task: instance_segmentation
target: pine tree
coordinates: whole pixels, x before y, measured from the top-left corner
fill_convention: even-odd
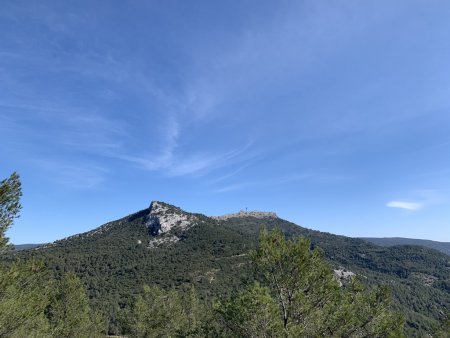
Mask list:
[[[188,327],[188,317],[183,308],[179,294],[174,290],[166,291],[157,286],[151,286],[145,285],[143,294],[138,296],[132,312],[132,331],[133,337],[145,338],[158,337],[173,337],[177,336],[182,332],[186,332]]]
[[[181,299],[181,303],[183,310],[183,314],[186,318],[182,320],[186,324],[181,328],[180,335],[184,337],[194,337],[203,336],[201,324],[207,314],[207,312],[200,302],[197,292],[194,286],[192,285],[188,290],[184,290],[183,294],[178,293]]]
[[[90,309],[85,291],[79,279],[72,273],[66,274],[60,282],[54,281],[42,263],[31,260],[24,263],[19,261],[9,264],[3,262],[0,266],[0,337],[15,337],[19,338],[26,337],[77,337],[96,337],[101,329],[101,322],[98,315],[94,314]],[[20,178],[17,173],[13,173],[9,178],[0,182],[0,251],[7,249],[8,243],[5,233],[18,215],[21,208],[20,199],[22,195]]]
[[[13,223],[14,219],[18,217],[21,208],[20,199],[22,195],[20,177],[15,171],[9,178],[5,179],[0,182],[0,251],[5,249],[8,243],[8,239],[5,237],[5,233]]]
[[[50,305],[47,311],[47,315],[50,321],[52,336],[64,338],[89,338],[98,336],[101,329],[101,321],[99,317],[91,311],[86,294],[85,290],[79,278],[74,273],[70,272],[63,276],[62,280],[57,283],[56,291],[52,296]]]
[[[50,289],[47,285],[51,278],[40,263],[33,261],[27,263],[17,262],[10,264],[3,262],[0,265],[0,337],[50,337],[48,322],[44,312],[49,302]],[[13,223],[14,219],[18,216],[21,209],[20,198],[22,196],[20,179],[18,174],[14,172],[10,177],[0,182],[0,252],[4,251],[8,246],[8,240],[5,235],[6,232]]]
[[[270,233],[262,231],[258,249],[252,253],[252,259],[260,278],[267,287],[262,287],[256,284],[226,302],[220,303],[216,309],[228,331],[228,335],[243,337],[372,337],[403,337],[403,318],[390,310],[390,294],[384,286],[372,291],[366,291],[358,281],[354,280],[347,286],[341,287],[320,250],[312,250],[309,241],[303,238],[286,241],[281,231],[275,230]]]
[[[282,322],[280,321],[281,315],[280,309],[275,299],[270,294],[268,287],[263,287],[256,282],[230,299],[215,304],[215,310],[220,316],[222,322],[225,327],[225,332],[221,335],[229,337],[246,337],[250,338],[269,337],[278,337],[282,336],[283,330]]]
[[[41,264],[33,261],[24,264],[15,264],[9,267],[0,267],[0,337],[15,337],[19,338],[26,337],[51,337],[49,324],[45,315],[45,311],[50,301],[51,287],[51,279],[48,273]]]
[[[442,319],[440,327],[437,329],[435,333],[435,337],[442,338],[449,338],[450,336],[450,311],[446,311],[444,315],[444,318]]]

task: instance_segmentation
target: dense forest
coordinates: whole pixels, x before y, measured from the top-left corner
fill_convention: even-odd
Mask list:
[[[450,308],[450,286],[449,257],[434,250],[415,246],[379,247],[360,240],[309,230],[275,217],[261,218],[248,216],[225,219],[214,219],[198,214],[191,214],[163,203],[165,215],[181,215],[192,222],[189,227],[175,226],[167,232],[154,232],[155,218],[149,218],[151,207],[88,232],[35,249],[16,252],[10,250],[5,233],[19,213],[21,193],[19,175],[14,174],[1,182],[0,191],[1,198],[0,337],[100,337],[113,334],[134,337],[365,337],[435,336],[444,338],[449,331],[447,314]],[[336,272],[341,271],[346,278],[338,278]]]
[[[396,237],[386,238],[360,238],[377,245],[382,246],[389,246],[410,245],[423,246],[438,250],[450,256],[450,242],[440,242],[428,240],[419,239],[415,239]]]

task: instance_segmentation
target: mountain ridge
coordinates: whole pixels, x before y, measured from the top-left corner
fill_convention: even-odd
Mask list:
[[[446,254],[450,256],[450,242],[443,242],[431,240],[422,239],[418,239],[399,237],[359,237],[359,238],[377,245],[384,246],[409,245],[415,245],[422,246],[437,250]]]
[[[450,262],[447,256],[429,248],[407,246],[403,247],[381,247],[361,239],[335,235],[305,228],[280,218],[270,217],[256,217],[250,214],[241,214],[237,217],[218,219],[195,213],[190,213],[167,203],[155,201],[147,208],[103,225],[85,233],[69,237],[39,248],[15,253],[20,255],[42,259],[58,278],[65,271],[73,271],[85,282],[92,304],[102,309],[108,318],[110,331],[120,333],[120,309],[128,307],[133,296],[139,293],[143,284],[152,284],[184,290],[190,285],[195,285],[204,299],[213,299],[218,296],[231,293],[242,286],[245,281],[256,278],[250,264],[247,252],[256,247],[259,233],[262,228],[271,229],[280,228],[288,239],[300,236],[308,238],[312,247],[320,247],[334,269],[343,272],[350,271],[361,277],[363,282],[369,285],[387,284],[393,291],[395,308],[402,311],[407,318],[407,328],[412,336],[419,336],[424,332],[431,332],[440,319],[444,309],[450,309]]]

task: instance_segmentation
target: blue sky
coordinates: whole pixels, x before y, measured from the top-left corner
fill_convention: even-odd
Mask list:
[[[162,200],[192,211],[215,216],[244,209],[274,211],[282,217],[309,228],[351,236],[397,236],[450,241],[450,4],[446,1],[130,1],[13,1],[3,1],[0,16],[0,130],[1,178],[16,170],[21,176],[24,194],[22,215],[8,233],[13,243],[35,243],[51,241],[84,231],[147,207],[151,200]]]

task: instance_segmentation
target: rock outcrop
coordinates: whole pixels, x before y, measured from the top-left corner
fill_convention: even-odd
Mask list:
[[[261,219],[270,218],[278,218],[277,214],[275,212],[271,212],[251,211],[246,211],[242,210],[237,213],[228,214],[220,216],[212,216],[211,218],[218,220],[226,220],[231,218],[252,217]]]
[[[145,224],[148,228],[150,234],[154,236],[168,232],[175,227],[178,227],[182,229],[186,229],[189,227],[197,220],[195,216],[186,213],[180,209],[165,203],[156,201],[153,201],[150,206],[150,212],[145,220]]]
[[[338,281],[340,286],[342,286],[350,281],[355,275],[355,273],[346,269],[342,267],[338,267],[340,268],[334,270],[334,273]]]
[[[194,215],[189,214],[174,206],[158,201],[154,201],[150,204],[149,213],[145,218],[144,224],[147,228],[149,233],[152,237],[148,244],[148,248],[154,248],[166,243],[168,244],[176,242],[180,239],[171,231],[175,229],[185,230],[194,225],[199,220]]]

